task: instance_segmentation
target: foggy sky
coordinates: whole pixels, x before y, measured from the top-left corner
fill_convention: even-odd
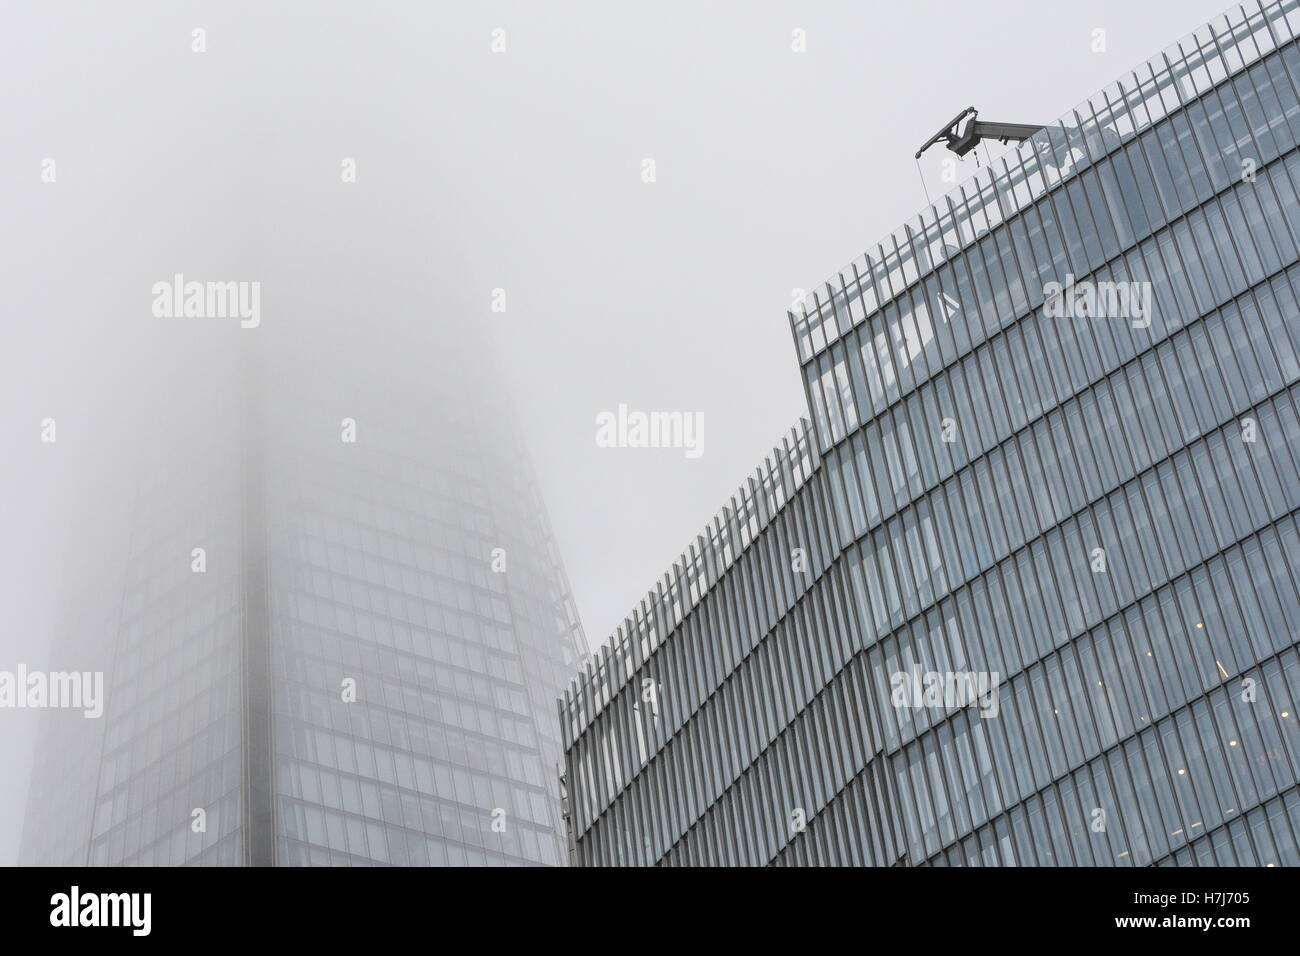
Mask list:
[[[149,435],[148,411],[115,422],[113,395],[134,389],[126,370],[167,335],[190,335],[150,316],[151,284],[181,271],[200,279],[263,280],[262,326],[311,301],[316,273],[339,310],[380,306],[419,322],[434,305],[491,342],[502,370],[474,387],[510,397],[517,408],[590,643],[600,644],[805,409],[786,316],[794,288],[812,289],[925,204],[913,151],[945,121],[970,104],[987,119],[1046,123],[1222,10],[1221,0],[1053,2],[808,2],[232,3],[4,3],[0,20],[0,207],[5,213],[0,390],[4,452],[1,669],[45,667],[66,553],[122,457],[121,428]],[[703,457],[668,449],[599,449],[594,441],[596,415],[619,407],[703,413]],[[16,859],[37,713],[0,709],[0,865]],[[931,198],[940,196],[937,148],[924,160]],[[40,443],[40,421],[57,418],[58,444]],[[340,181],[343,158],[356,159],[357,182]],[[256,336],[232,323],[201,335]],[[57,182],[41,183],[42,159],[56,160]],[[791,51],[792,29],[807,31],[807,53]],[[206,29],[206,53],[191,52],[192,29]],[[1096,27],[1106,29],[1107,52],[1090,50]],[[505,289],[506,312],[491,311],[493,289]],[[642,182],[644,159],[655,160],[656,182]],[[505,30],[505,53],[490,50],[496,28]]]

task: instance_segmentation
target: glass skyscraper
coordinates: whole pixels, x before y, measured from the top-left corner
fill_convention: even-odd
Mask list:
[[[1011,150],[836,275],[790,318],[810,412],[628,619],[560,701],[570,851],[578,864],[1150,865],[1299,865],[1300,807],[1300,148],[1300,2],[1236,6]]]
[[[104,717],[52,711],[45,715],[20,859],[27,864],[156,865],[558,865],[566,863],[557,770],[562,755],[552,707],[586,647],[541,503],[505,400],[480,384],[482,343],[465,331],[457,343],[427,322],[374,321],[313,322],[286,330],[233,333],[169,326],[188,340],[154,362],[166,400],[137,411],[150,426],[128,483],[134,492],[115,533],[78,547],[84,565],[120,569],[120,580],[91,572],[95,593],[71,592],[56,659],[64,667],[105,671]]]

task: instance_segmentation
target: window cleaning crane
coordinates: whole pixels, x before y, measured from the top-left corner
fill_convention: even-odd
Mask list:
[[[974,148],[982,139],[995,139],[1004,144],[1011,140],[1020,142],[1028,138],[1041,129],[1040,125],[986,122],[977,120],[977,109],[972,106],[965,109],[922,145],[915,155],[917,159],[930,147],[941,141],[946,142],[947,148],[959,156],[963,156]]]

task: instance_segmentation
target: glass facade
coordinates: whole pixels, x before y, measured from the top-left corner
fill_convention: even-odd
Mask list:
[[[175,374],[171,416],[140,407],[134,420],[150,422],[134,446],[122,450],[140,466],[124,488],[104,487],[98,511],[110,500],[126,502],[118,521],[106,527],[89,518],[80,527],[102,529],[98,536],[73,542],[66,565],[66,591],[54,647],[56,669],[103,672],[104,716],[89,721],[76,712],[48,711],[42,718],[19,860],[22,865],[236,865],[242,858],[241,767],[244,755],[241,727],[241,583],[238,566],[220,558],[239,550],[239,457],[221,453],[237,445],[236,414],[208,414],[212,430],[199,436],[189,428],[190,416],[221,407],[224,384],[218,368],[195,362]],[[202,547],[211,560],[203,574],[192,572],[192,548]],[[191,830],[195,807],[206,812],[205,833]]]
[[[557,768],[562,758],[552,702],[586,650],[536,490],[522,465],[524,450],[504,422],[509,416],[486,395],[453,430],[419,427],[387,411],[393,403],[433,409],[456,407],[458,378],[422,370],[405,381],[350,383],[323,378],[298,394],[266,446],[274,458],[268,522],[273,589],[270,610],[274,687],[276,830],[280,863],[299,865],[352,864],[457,865],[566,863],[559,813]],[[352,388],[367,432],[354,448],[335,441],[303,442],[301,427],[312,409]],[[343,678],[356,681],[356,701],[345,703],[339,690]],[[493,551],[504,555],[504,574],[493,571]]]
[[[1300,2],[1237,6],[1012,150],[837,275],[790,317],[812,419],[777,456],[782,481],[763,471],[649,597],[561,700],[572,855],[581,864],[1300,865],[1300,525]],[[993,684],[982,700],[940,694],[899,701],[900,674],[981,675]],[[1062,315],[1055,285],[1097,297]],[[807,463],[797,484],[783,478],[792,459]]]
[[[460,347],[395,323],[379,332],[371,321],[356,336],[290,335],[223,356],[206,350],[180,378],[191,401],[173,403],[163,419],[121,536],[92,546],[88,559],[124,567],[124,583],[72,601],[62,656],[82,670],[92,658],[105,673],[105,712],[99,721],[57,711],[46,714],[20,859],[27,864],[158,865],[559,865],[566,862],[557,769],[562,758],[553,701],[587,649],[536,488],[504,399],[472,386],[475,363]],[[189,554],[197,544],[207,551],[205,573],[194,573]],[[354,423],[356,442],[344,440],[343,415]],[[130,542],[129,561],[112,552],[124,538]],[[193,829],[195,808],[204,810],[205,830]],[[244,376],[233,402],[230,375]]]

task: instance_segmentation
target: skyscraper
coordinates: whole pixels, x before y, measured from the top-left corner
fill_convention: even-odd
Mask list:
[[[810,414],[647,596],[560,701],[571,852],[579,864],[1300,865],[1300,524],[1300,2],[1236,6],[1009,151],[840,272],[790,317]]]
[[[104,716],[96,721],[63,711],[45,715],[21,856],[29,864],[403,865],[564,864],[555,768],[562,755],[551,707],[586,646],[536,488],[503,396],[489,387],[482,344],[470,329],[452,335],[438,323],[354,317],[328,286],[314,304],[306,292],[295,303],[306,318],[249,331],[170,324],[168,346],[137,370],[152,379],[145,404],[126,418],[148,424],[123,452],[133,465],[121,479],[130,496],[110,530],[72,550],[97,587],[71,593],[56,659],[71,669],[104,671]]]

